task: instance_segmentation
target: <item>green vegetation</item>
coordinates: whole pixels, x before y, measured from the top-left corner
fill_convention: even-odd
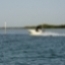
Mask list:
[[[43,28],[65,28],[65,25],[53,25],[45,24],[41,24],[43,25],[31,26],[27,26],[23,28],[36,28],[37,26],[41,26]]]

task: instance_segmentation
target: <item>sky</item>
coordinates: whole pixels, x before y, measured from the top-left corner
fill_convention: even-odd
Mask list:
[[[28,26],[29,24],[29,26],[33,25],[46,24],[55,24],[53,25],[65,24],[65,0],[0,0],[0,27],[3,27],[5,22],[7,23],[7,27],[19,27]]]

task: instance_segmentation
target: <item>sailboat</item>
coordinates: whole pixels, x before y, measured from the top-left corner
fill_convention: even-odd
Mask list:
[[[6,21],[4,26],[5,30],[5,35],[6,33]]]

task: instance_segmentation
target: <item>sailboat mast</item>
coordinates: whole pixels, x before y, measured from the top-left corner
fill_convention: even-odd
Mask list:
[[[6,33],[6,21],[5,23],[5,35]]]

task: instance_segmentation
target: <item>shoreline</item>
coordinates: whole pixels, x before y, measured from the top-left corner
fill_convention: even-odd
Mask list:
[[[53,25],[47,24],[44,24],[35,26],[33,25],[34,26],[30,26],[28,25],[29,26],[19,27],[6,27],[8,29],[34,29],[38,26],[39,26],[44,29],[46,28],[49,29],[61,29],[59,28],[64,29],[65,28],[65,24],[63,25]],[[5,29],[5,27],[1,27],[0,28],[1,29]]]

